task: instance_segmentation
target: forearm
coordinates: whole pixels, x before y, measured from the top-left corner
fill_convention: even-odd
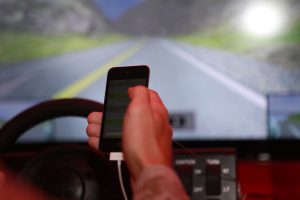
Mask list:
[[[177,175],[174,170],[168,167],[161,165],[154,165],[156,166],[151,166],[143,170],[138,178],[136,183],[133,187],[134,196],[134,200],[172,200],[188,200],[189,198],[186,193]]]

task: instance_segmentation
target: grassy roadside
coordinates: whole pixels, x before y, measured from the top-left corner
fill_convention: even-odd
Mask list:
[[[195,45],[212,48],[219,49],[227,50],[237,52],[245,51],[255,44],[253,43],[247,42],[247,40],[245,40],[245,37],[237,33],[221,32],[217,32],[209,31],[211,32],[200,33],[196,33],[189,35],[185,35],[177,36],[176,39],[185,42]]]
[[[295,123],[300,123],[300,113],[298,113],[296,114],[291,115],[288,117],[288,121]]]
[[[256,38],[248,36],[238,32],[232,31],[227,28],[220,28],[215,30],[211,30],[204,32],[192,33],[194,34],[176,36],[175,38],[182,42],[186,42],[191,44],[205,47],[218,49],[230,51],[235,52],[245,52],[253,50],[259,48],[264,47],[268,45],[277,44],[300,43],[300,21],[287,30],[286,32],[279,36],[271,38],[265,39],[267,38]]]
[[[282,35],[276,38],[278,40],[282,42],[299,43],[300,43],[300,20],[299,22],[290,28],[289,31]]]
[[[29,33],[5,32],[0,32],[0,64],[22,62],[22,61],[40,58],[58,55],[65,53],[83,49],[111,43],[123,40],[125,37],[120,35],[114,34],[109,34],[101,36],[95,38],[91,38],[87,36],[81,35],[71,35],[49,36],[39,34]]]

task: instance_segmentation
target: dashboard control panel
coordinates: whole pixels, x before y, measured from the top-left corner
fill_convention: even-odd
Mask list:
[[[234,153],[230,154],[202,153],[198,154],[177,154],[174,158],[174,163],[175,169],[183,184],[188,194],[192,200],[204,199],[203,200],[237,200],[236,167],[236,158]]]

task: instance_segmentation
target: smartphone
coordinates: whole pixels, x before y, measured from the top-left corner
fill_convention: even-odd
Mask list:
[[[104,152],[122,152],[122,127],[124,115],[126,111],[128,105],[130,101],[128,94],[128,89],[133,86],[142,85],[148,87],[149,77],[150,70],[148,66],[144,65],[138,66],[114,67],[109,70],[107,76],[105,96],[104,103],[104,108],[102,121],[100,138],[99,149]]]

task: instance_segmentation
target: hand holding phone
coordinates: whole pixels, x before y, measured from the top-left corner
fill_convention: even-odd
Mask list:
[[[121,142],[122,136],[122,128],[124,115],[130,100],[129,101],[128,90],[129,88],[134,86],[141,85],[148,87],[149,77],[149,68],[145,64],[140,66],[115,67],[110,69],[107,76],[103,116],[102,120],[101,133],[99,145],[99,150],[106,152],[122,152],[122,146]]]
[[[172,166],[172,130],[169,123],[168,112],[157,92],[154,91],[141,86],[133,87],[129,92],[130,98],[131,100],[124,117],[123,137],[122,139],[123,153],[133,181],[137,178],[142,171],[149,166],[154,165],[162,165],[170,167]]]

